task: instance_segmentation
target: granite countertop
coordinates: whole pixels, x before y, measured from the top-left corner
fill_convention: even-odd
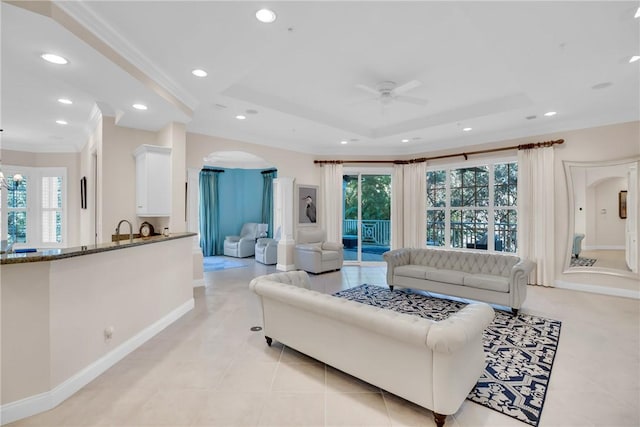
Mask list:
[[[10,264],[49,261],[109,251],[122,249],[131,247],[163,242],[171,240],[195,236],[198,234],[191,232],[184,232],[180,233],[172,233],[168,236],[157,235],[146,238],[135,238],[132,243],[127,239],[114,242],[103,243],[95,245],[89,245],[77,247],[67,248],[40,249],[36,252],[18,253],[9,253],[0,255],[0,264]]]

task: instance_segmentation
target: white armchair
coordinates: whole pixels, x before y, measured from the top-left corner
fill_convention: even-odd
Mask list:
[[[325,242],[326,236],[324,231],[320,229],[299,229],[297,243],[294,249],[294,262],[297,269],[317,274],[323,272],[341,269],[343,262],[343,243]]]
[[[278,241],[280,237],[280,230],[279,228],[273,238],[258,238],[258,239],[255,245],[255,259],[256,261],[266,265],[272,265],[277,263],[277,251]]]
[[[246,257],[253,256],[255,252],[255,243],[258,236],[259,228],[260,224],[254,223],[245,223],[242,228],[239,236],[226,236],[224,243],[224,255],[229,256],[242,258]]]

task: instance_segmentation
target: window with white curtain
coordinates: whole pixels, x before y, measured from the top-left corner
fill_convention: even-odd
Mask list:
[[[427,246],[438,246],[447,248],[484,250],[515,253],[517,249],[517,162],[513,159],[502,159],[499,161],[478,163],[428,169],[426,178],[427,186]]]
[[[9,188],[2,188],[1,214],[2,218],[2,239],[19,247],[32,247],[36,248],[57,247],[62,247],[66,241],[66,168],[48,168],[4,166],[3,171],[8,180]],[[18,173],[24,178],[18,184],[14,184],[12,177]]]

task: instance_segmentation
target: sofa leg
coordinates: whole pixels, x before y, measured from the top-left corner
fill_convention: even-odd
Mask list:
[[[513,316],[517,316],[519,311],[519,309],[515,308],[511,308],[511,309]]]
[[[389,288],[392,292],[394,288],[394,285],[389,285]]]
[[[265,336],[266,341],[268,346],[271,346],[272,344],[272,338],[267,336]]]
[[[440,414],[434,412],[434,419],[437,427],[443,427],[445,423],[446,417],[446,415]]]

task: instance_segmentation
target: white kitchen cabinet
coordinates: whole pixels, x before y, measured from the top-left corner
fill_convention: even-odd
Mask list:
[[[138,147],[133,153],[136,160],[136,214],[139,216],[152,217],[163,217],[170,216],[171,208],[171,148],[144,144]]]

